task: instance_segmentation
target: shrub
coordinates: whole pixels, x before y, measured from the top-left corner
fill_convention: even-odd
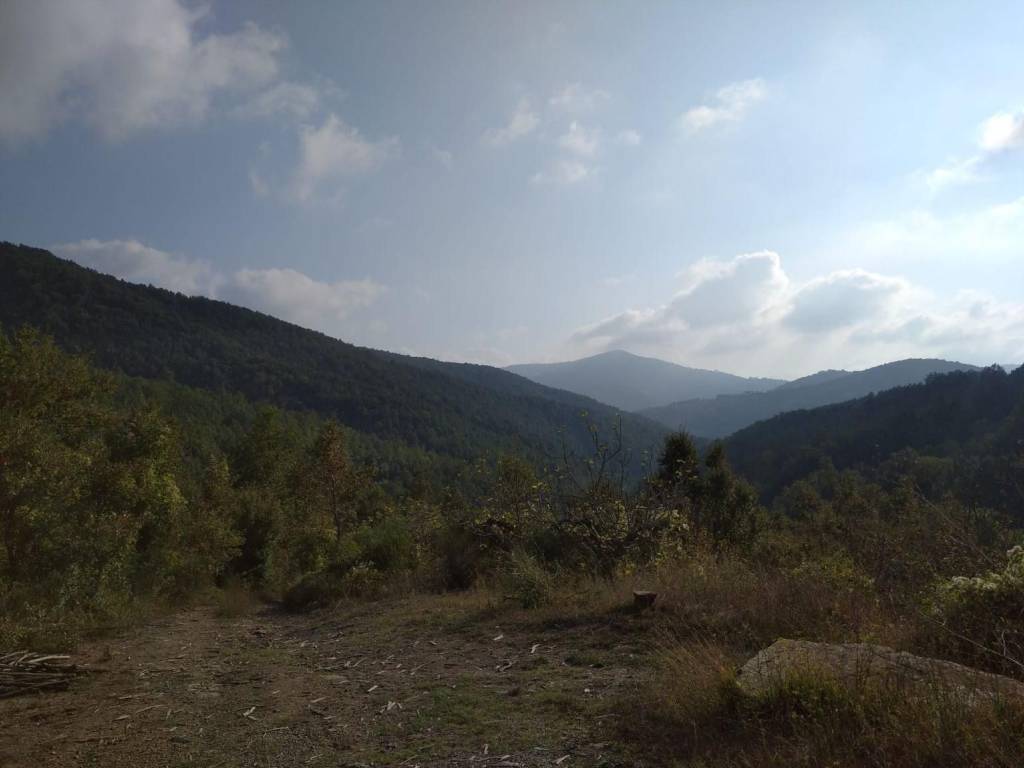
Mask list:
[[[349,567],[334,566],[325,570],[305,575],[284,593],[283,602],[285,609],[294,612],[302,612],[320,608],[329,608],[346,599],[373,599],[381,597],[390,589],[398,588],[401,584],[365,563],[359,563]]]
[[[507,557],[499,573],[498,582],[505,598],[513,601],[523,608],[530,609],[546,606],[553,601],[556,585],[556,578],[541,565],[536,558],[522,550],[516,550]]]
[[[959,660],[994,671],[1024,677],[1024,547],[1016,546],[1007,552],[1004,568],[976,577],[955,577],[937,584],[927,601],[928,623],[923,629],[924,643]]]
[[[374,523],[362,526],[354,535],[354,542],[358,551],[357,559],[371,565],[380,572],[412,571],[415,567],[417,559],[417,546],[412,524],[406,517],[390,512]]]

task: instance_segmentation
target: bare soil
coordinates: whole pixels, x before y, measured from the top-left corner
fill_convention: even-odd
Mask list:
[[[620,611],[570,618],[498,609],[472,596],[416,596],[377,603],[352,604],[299,617],[259,606],[236,616],[222,616],[214,607],[200,607],[165,616],[125,634],[87,643],[75,651],[73,661],[96,671],[76,679],[67,691],[28,695],[0,701],[0,767],[13,768],[52,766],[366,766],[386,765],[511,767],[515,766],[638,765],[650,762],[616,737],[625,705],[650,669],[650,649],[643,616]]]

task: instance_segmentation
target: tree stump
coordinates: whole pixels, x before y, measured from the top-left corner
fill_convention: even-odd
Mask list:
[[[653,606],[657,597],[657,593],[655,592],[642,590],[633,590],[634,608],[638,610],[644,610]]]

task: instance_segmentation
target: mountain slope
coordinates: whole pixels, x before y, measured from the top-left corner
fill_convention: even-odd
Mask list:
[[[549,364],[526,364],[510,366],[507,370],[541,384],[585,395],[626,410],[637,411],[685,399],[711,397],[718,395],[768,390],[784,382],[779,380],[758,378],[746,378],[716,371],[696,369],[616,350],[573,361]]]
[[[247,309],[204,298],[192,298],[160,289],[131,284],[60,259],[43,250],[4,243],[0,245],[0,323],[9,328],[30,323],[53,335],[61,347],[90,354],[97,364],[137,377],[171,379],[197,388],[237,392],[254,401],[263,401],[298,411],[312,411],[329,416],[361,432],[439,454],[470,460],[504,450],[516,450],[534,458],[561,454],[562,431],[571,450],[587,452],[591,438],[582,411],[605,429],[617,416],[616,410],[588,398],[549,389],[500,369],[443,363],[361,348]],[[655,447],[666,431],[648,420],[627,414],[622,417],[624,435],[636,452]]]
[[[818,468],[826,460],[839,469],[854,468],[877,468],[894,453],[908,448],[922,454],[954,459],[961,472],[982,470],[991,474],[1004,459],[1019,478],[1015,488],[1024,495],[1019,480],[1021,449],[1024,444],[1024,368],[1008,375],[1001,367],[931,376],[923,383],[895,388],[855,400],[814,409],[782,414],[743,429],[726,440],[730,463],[758,486],[766,500],[775,496],[780,490]],[[991,495],[1007,485],[989,478],[965,490],[986,493],[985,504],[1003,505]],[[1015,502],[1018,511],[1024,496],[1017,496]]]
[[[913,359],[894,362],[857,372],[827,371],[779,387],[768,392],[721,396],[708,399],[694,399],[640,412],[671,429],[685,429],[699,436],[711,438],[723,437],[754,423],[784,412],[818,407],[866,396],[871,393],[922,382],[931,374],[958,371],[979,370],[974,366],[941,360],[925,359]]]

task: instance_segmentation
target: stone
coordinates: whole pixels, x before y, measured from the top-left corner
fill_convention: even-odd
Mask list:
[[[1007,696],[1024,698],[1024,684],[1007,677],[985,672],[952,662],[917,656],[883,646],[867,644],[831,644],[796,640],[780,639],[757,654],[742,666],[737,675],[737,684],[744,693],[753,696],[761,696],[775,689],[787,679],[796,676],[809,675],[851,686],[870,685],[904,694],[923,693],[937,688],[965,694],[969,698]]]

